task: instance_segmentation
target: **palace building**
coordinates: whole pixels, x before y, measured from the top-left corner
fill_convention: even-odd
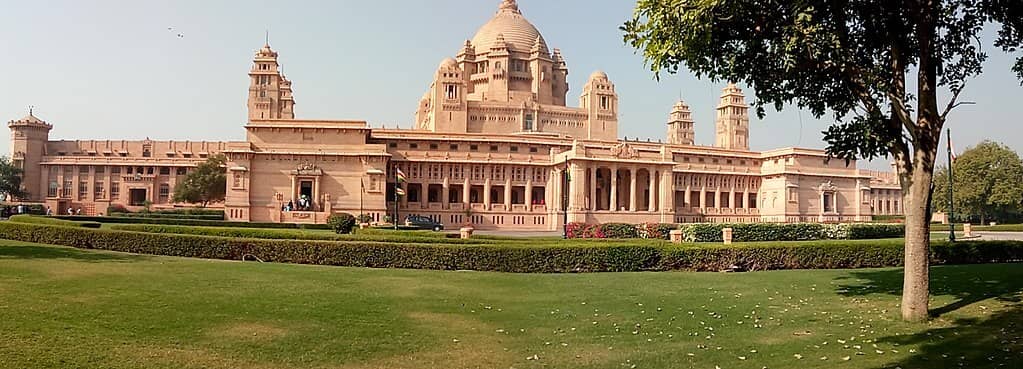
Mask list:
[[[412,129],[376,129],[359,120],[310,120],[296,117],[292,83],[279,70],[278,55],[268,44],[256,52],[250,74],[245,142],[88,140],[50,140],[51,125],[32,115],[10,122],[13,160],[25,169],[24,185],[31,201],[44,202],[57,212],[80,207],[84,214],[102,214],[109,205],[170,207],[174,185],[196,165],[221,152],[227,156],[227,194],[223,206],[230,221],[321,223],[332,213],[366,214],[383,223],[397,205],[400,218],[412,214],[430,217],[451,227],[469,223],[480,229],[557,230],[566,222],[853,222],[902,213],[899,182],[894,174],[863,170],[839,160],[827,162],[823,150],[788,148],[759,152],[749,150],[749,109],[742,90],[732,83],[724,88],[718,105],[713,146],[696,146],[694,131],[711,122],[694,122],[689,105],[681,101],[669,110],[665,143],[619,139],[619,96],[610,77],[601,71],[593,72],[582,89],[577,106],[569,106],[568,65],[560,49],[550,47],[542,35],[524,16],[515,0],[502,0],[495,15],[451,57],[442,61],[417,107]],[[407,175],[403,196],[395,196],[395,167]],[[307,208],[284,209],[302,198],[312,201]]]

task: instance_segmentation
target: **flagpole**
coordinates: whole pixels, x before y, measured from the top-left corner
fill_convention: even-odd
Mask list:
[[[399,186],[398,165],[396,164],[394,165],[395,173],[395,178],[394,201],[394,219],[392,219],[394,230],[398,230],[398,201],[399,195],[398,197]]]
[[[952,148],[950,128],[947,129],[948,159],[948,204],[949,210],[948,214],[949,232],[949,242],[955,242],[954,217],[953,190],[953,152]]]

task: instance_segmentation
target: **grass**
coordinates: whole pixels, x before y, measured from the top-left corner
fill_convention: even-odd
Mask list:
[[[90,251],[0,240],[0,368],[76,367],[81,368],[516,368],[566,367],[577,368],[864,368],[1011,367],[1023,358],[1023,308],[1019,303],[1023,289],[1023,265],[1009,264],[937,267],[932,271],[934,320],[926,324],[901,323],[898,316],[899,269],[792,271],[749,273],[627,273],[546,275],[341,268],[199,260]]]

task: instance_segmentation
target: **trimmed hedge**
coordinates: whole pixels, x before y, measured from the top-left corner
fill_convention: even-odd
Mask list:
[[[15,215],[9,218],[10,221],[14,222],[30,224],[38,224],[59,226],[72,227],[101,228],[101,224],[97,222],[85,221],[73,221],[57,219],[46,217],[21,214],[23,215]]]
[[[365,232],[361,230],[355,234],[340,234],[313,232],[295,229],[266,229],[244,228],[182,226],[164,225],[131,224],[117,224],[109,226],[109,229],[123,231],[166,234],[194,235],[239,238],[267,239],[302,240],[361,241],[422,244],[427,243],[450,244],[477,244],[488,243],[483,240],[464,240],[456,238],[445,238],[443,234],[436,234],[440,237],[400,231],[382,232]]]
[[[383,268],[399,268],[543,273],[566,272],[652,271],[675,270],[718,271],[735,265],[750,270],[880,267],[901,265],[903,258],[903,243],[897,240],[863,241],[822,241],[768,245],[758,244],[738,244],[731,246],[689,246],[675,247],[659,241],[639,246],[617,244],[613,242],[596,242],[576,246],[532,244],[526,246],[505,244],[457,245],[286,240],[267,240],[134,232],[4,222],[0,222],[0,236],[14,240],[144,254],[235,260],[240,260],[249,255],[271,262]],[[1023,241],[984,241],[983,242],[933,243],[930,257],[934,264],[1023,262]]]
[[[289,229],[330,229],[326,224],[303,224],[281,223],[261,223],[239,222],[187,219],[170,219],[148,218],[123,217],[107,216],[63,216],[54,216],[51,218],[76,221],[92,221],[101,223],[144,224],[179,225],[186,226],[224,227],[245,228],[266,228]]]
[[[147,212],[140,212],[136,213],[111,213],[107,215],[118,217],[148,218],[155,219],[186,219],[209,220],[223,221],[225,219],[223,214],[218,215],[212,214],[199,214],[169,213]]]
[[[617,239],[638,238],[650,238],[669,239],[671,230],[678,229],[683,230],[683,241],[688,242],[722,242],[722,228],[733,228],[733,242],[803,241],[810,240],[845,239],[867,239],[900,238],[904,235],[904,224],[853,223],[845,224],[801,223],[706,223],[684,224],[664,224],[650,223],[637,225],[617,223],[596,224],[570,223],[568,229],[568,238],[613,238]]]

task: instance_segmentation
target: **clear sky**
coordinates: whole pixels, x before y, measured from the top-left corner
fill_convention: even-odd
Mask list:
[[[262,46],[266,28],[286,74],[294,83],[297,117],[366,120],[372,126],[411,127],[417,102],[426,90],[440,61],[455,54],[495,12],[501,0],[365,1],[343,0],[299,1],[218,1],[190,0],[156,1],[35,0],[7,2],[0,13],[0,70],[4,71],[0,92],[0,117],[4,122],[25,116],[29,105],[36,105],[36,115],[54,125],[50,138],[242,140],[249,69],[254,51]],[[620,136],[663,139],[670,108],[681,95],[693,109],[698,145],[713,143],[714,108],[724,84],[698,80],[685,72],[656,81],[640,56],[624,44],[618,27],[631,16],[634,1],[550,0],[518,0],[523,13],[541,32],[551,47],[561,48],[570,70],[569,100],[574,107],[586,78],[597,69],[607,72],[620,95]],[[990,57],[983,76],[969,82],[963,99],[978,102],[951,113],[949,122],[958,151],[987,138],[1002,142],[1020,152],[1023,147],[1023,90],[1009,68],[1013,59],[990,46],[991,31],[984,35]],[[751,146],[755,150],[792,146],[822,148],[821,133],[828,123],[791,108],[781,112],[770,111],[767,119],[751,121]],[[9,141],[0,139],[0,153],[9,155]],[[885,169],[884,160],[864,166]]]

